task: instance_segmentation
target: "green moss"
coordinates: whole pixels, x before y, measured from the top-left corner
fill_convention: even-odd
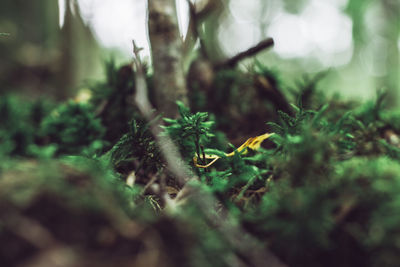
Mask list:
[[[43,135],[49,138],[50,143],[54,143],[57,144],[57,153],[62,154],[77,154],[85,147],[93,145],[98,146],[95,142],[103,137],[105,131],[99,119],[95,117],[91,108],[86,104],[70,102],[62,105],[51,112],[52,113],[43,120],[42,127]]]
[[[156,250],[167,266],[231,266],[238,258],[248,263],[249,255],[241,255],[220,231],[218,221],[230,212],[230,223],[244,228],[246,236],[250,236],[260,243],[256,247],[262,251],[264,245],[286,264],[297,266],[397,266],[399,261],[400,218],[397,214],[400,207],[400,160],[398,111],[385,109],[385,93],[379,93],[376,100],[363,103],[351,102],[335,97],[329,99],[316,87],[320,76],[302,81],[291,97],[283,94],[279,101],[262,98],[259,89],[277,91],[284,83],[277,73],[259,64],[247,71],[223,70],[217,73],[210,92],[203,92],[200,87],[191,100],[198,98],[192,114],[189,108],[178,102],[180,117],[175,119],[165,118],[164,134],[168,134],[178,147],[185,161],[200,178],[194,183],[204,197],[213,196],[216,202],[206,209],[189,197],[181,206],[175,207],[165,200],[164,193],[173,199],[182,187],[166,166],[153,135],[149,130],[151,122],[145,122],[127,100],[134,92],[134,74],[129,65],[119,68],[109,63],[106,81],[93,85],[94,98],[88,104],[68,102],[55,107],[46,101],[26,102],[19,98],[10,96],[0,99],[0,201],[0,217],[6,224],[0,223],[0,239],[18,245],[17,256],[6,262],[14,266],[26,251],[35,255],[37,249],[11,232],[14,220],[28,219],[39,223],[61,242],[82,249],[82,255],[99,255],[116,263],[110,252],[116,250],[119,258],[139,257],[150,249]],[[264,133],[268,130],[275,133],[256,152],[250,149],[227,156],[249,137]],[[217,155],[220,159],[208,168],[197,168],[193,162],[194,155],[202,166],[210,162],[203,154]],[[104,231],[115,238],[110,248],[102,243]],[[296,98],[298,103],[289,105],[285,99]],[[174,212],[164,211],[164,206],[175,208]],[[229,144],[226,136],[238,138]],[[5,250],[0,249],[0,257],[6,257]],[[122,181],[129,176],[128,185]]]

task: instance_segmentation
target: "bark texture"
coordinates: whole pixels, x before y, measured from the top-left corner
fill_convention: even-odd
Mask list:
[[[158,109],[161,112],[167,117],[176,117],[178,113],[177,107],[175,103],[178,99],[188,105],[186,86],[183,69],[183,43],[180,36],[178,23],[175,4],[175,0],[148,0],[149,19],[148,24],[154,74],[154,89],[155,102]]]

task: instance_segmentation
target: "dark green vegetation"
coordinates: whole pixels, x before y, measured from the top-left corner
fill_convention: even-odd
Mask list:
[[[400,112],[386,107],[385,93],[380,91],[374,101],[358,103],[324,95],[318,85],[318,78],[303,80],[297,89],[284,91],[277,73],[257,64],[251,71],[224,70],[217,74],[212,89],[191,91],[192,111],[179,103],[181,118],[165,120],[164,134],[169,133],[181,152],[183,163],[188,164],[199,179],[197,186],[217,200],[208,211],[223,216],[228,210],[237,225],[257,240],[261,250],[267,249],[289,266],[400,266]],[[92,85],[92,98],[88,103],[69,102],[57,105],[46,99],[29,101],[9,95],[0,97],[0,266],[14,266],[20,264],[43,266],[43,259],[63,259],[63,266],[250,266],[249,255],[240,254],[219,228],[219,222],[212,222],[190,198],[176,207],[163,199],[163,192],[174,198],[183,186],[166,168],[157,144],[149,130],[149,125],[158,121],[147,122],[140,116],[131,99],[134,92],[134,74],[128,65],[118,69],[110,63],[106,81]],[[224,153],[232,151],[248,138],[267,132],[275,132],[258,151],[226,157]],[[207,169],[194,168],[192,158],[197,152],[201,163],[206,164],[205,154],[218,154],[222,158]],[[148,80],[151,89],[151,76]]]

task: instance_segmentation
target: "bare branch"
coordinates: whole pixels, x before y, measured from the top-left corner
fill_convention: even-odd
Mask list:
[[[216,64],[215,67],[216,69],[227,68],[232,68],[236,66],[240,61],[246,58],[253,56],[263,50],[271,47],[275,44],[272,38],[267,38],[259,43],[255,46],[250,48],[247,50],[238,54],[231,58],[222,62]]]
[[[276,267],[284,267],[285,265],[278,260],[275,256],[260,244],[254,238],[238,225],[228,211],[222,216],[213,212],[212,209],[217,201],[210,193],[206,192],[189,181],[198,181],[198,178],[184,163],[181,156],[169,136],[161,135],[160,127],[152,123],[150,129],[160,149],[164,159],[167,163],[167,168],[175,177],[184,186],[175,199],[167,201],[167,205],[172,208],[182,202],[191,201],[200,209],[208,222],[218,229],[234,249],[239,258],[248,264],[248,266],[261,267],[267,266]],[[144,74],[139,55],[139,50],[133,42],[135,56],[133,61],[136,68],[136,94],[135,101],[142,115],[149,121],[153,120],[155,116],[153,109],[147,98],[147,88]]]
[[[182,163],[181,157],[178,150],[169,137],[161,134],[161,127],[162,123],[160,120],[158,125],[154,123],[150,124],[150,130],[154,137],[167,164],[167,168],[175,175],[178,180],[182,185],[186,183],[189,179],[189,177],[195,177],[193,173]],[[135,102],[141,113],[145,117],[147,121],[152,121],[156,118],[155,114],[154,109],[151,105],[148,99],[148,94],[145,76],[139,53],[140,50],[133,41],[134,49],[134,53],[135,57],[133,62],[136,68],[136,91]]]

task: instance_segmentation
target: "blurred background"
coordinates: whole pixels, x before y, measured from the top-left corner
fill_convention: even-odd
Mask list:
[[[249,48],[267,37],[272,37],[275,41],[274,49],[257,54],[257,59],[267,66],[280,72],[287,87],[292,87],[305,75],[312,75],[328,70],[326,77],[319,83],[319,88],[330,94],[338,93],[353,98],[374,98],[377,89],[386,88],[392,95],[393,103],[399,103],[400,79],[399,61],[400,41],[400,1],[396,0],[224,0],[221,8],[202,26],[209,54],[218,59],[229,57]],[[7,33],[0,36],[0,93],[13,92],[33,97],[45,94],[59,100],[75,95],[89,81],[103,78],[104,62],[112,57],[119,63],[129,62],[132,48],[131,43],[133,38],[144,50],[142,55],[150,61],[148,38],[146,34],[146,0],[58,0],[38,0],[34,1],[12,0],[2,0],[0,11],[0,33]],[[186,0],[176,0],[182,37],[186,35],[188,27],[188,6]],[[244,69],[252,60],[248,60],[240,64]],[[191,1],[201,5],[208,1]]]

